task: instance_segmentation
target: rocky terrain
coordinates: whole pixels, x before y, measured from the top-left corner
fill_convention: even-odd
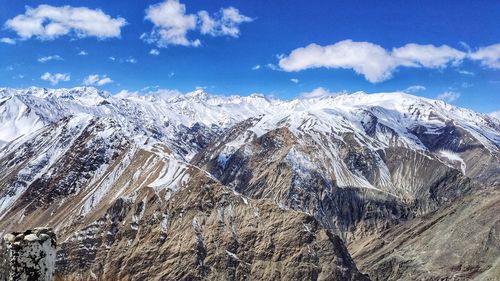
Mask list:
[[[494,280],[498,269],[498,220],[495,215],[500,184],[500,121],[489,116],[436,101],[400,93],[367,94],[358,93],[312,99],[274,100],[260,95],[224,97],[211,96],[200,90],[184,95],[113,96],[93,88],[53,89],[0,89],[0,234],[40,226],[52,227],[58,235],[57,276],[62,280],[182,280],[199,279],[222,280],[465,280]]]
[[[452,280],[500,280],[500,219],[498,215],[500,210],[500,192],[497,187],[467,196],[450,204],[444,206],[435,211],[415,219],[396,226],[382,233],[361,239],[350,244],[349,249],[361,270],[369,274],[372,280],[441,280],[445,278]]]

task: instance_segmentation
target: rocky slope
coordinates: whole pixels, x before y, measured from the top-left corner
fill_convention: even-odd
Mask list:
[[[463,121],[472,116],[482,117],[467,111],[461,112],[465,117],[452,115],[457,109],[438,101],[429,101],[405,95],[373,95],[356,94],[319,100],[320,105],[303,102],[291,111],[249,119],[238,124],[219,137],[190,162],[208,171],[223,183],[252,198],[268,198],[282,205],[314,215],[319,220],[328,228],[349,240],[357,239],[367,234],[385,229],[396,223],[433,210],[444,203],[478,189],[484,182],[495,184],[499,182],[499,162],[498,122],[487,117],[472,121],[476,123],[484,123],[488,131],[479,132],[470,122]],[[371,105],[379,103],[385,107]]]
[[[371,275],[372,280],[485,280],[495,281],[500,279],[500,219],[498,215],[500,211],[500,189],[496,187],[465,197],[424,216],[409,221],[396,226],[382,233],[361,239],[350,244],[349,249],[360,268]]]
[[[221,280],[368,280],[367,276],[362,275],[356,268],[341,239],[321,227],[315,219],[305,214],[283,209],[268,201],[247,199],[222,186],[201,171],[190,171],[192,177],[185,187],[174,194],[166,202],[151,189],[146,188],[137,193],[134,199],[118,199],[94,221],[74,234],[68,235],[59,252],[59,275],[67,280],[93,280],[93,276],[107,280],[198,280],[202,279]]]
[[[113,96],[92,88],[58,89],[0,89],[0,234],[37,226],[51,226],[62,240],[58,256],[58,276],[75,280],[96,278],[133,280],[142,279],[279,279],[360,280],[367,278],[358,271],[343,242],[376,241],[379,233],[389,233],[396,226],[431,216],[451,203],[483,192],[485,186],[497,187],[500,180],[500,122],[488,116],[435,101],[399,93],[373,95],[361,93],[332,97],[286,101],[274,100],[258,95],[246,97],[215,97],[198,90],[185,95]],[[357,259],[374,278],[381,278],[380,268],[367,266],[378,257],[375,251],[362,255],[353,245]],[[394,270],[392,278],[411,278],[412,270]],[[488,271],[493,259],[483,261],[477,274]],[[449,272],[464,273],[467,268],[451,268]],[[390,265],[399,269],[401,259]]]

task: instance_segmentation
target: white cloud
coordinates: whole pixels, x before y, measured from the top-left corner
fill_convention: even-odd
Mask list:
[[[460,97],[460,93],[451,91],[447,91],[440,94],[436,97],[436,99],[441,100],[448,102],[452,102],[456,100]]]
[[[252,66],[252,70],[258,70],[262,67],[259,65],[260,64],[256,65],[253,67]]]
[[[130,63],[134,64],[138,62],[135,58],[131,56],[127,57],[123,57],[119,58],[113,56],[109,56],[108,59],[112,61],[116,61],[120,63]]]
[[[43,80],[48,81],[52,84],[50,85],[56,85],[60,82],[63,81],[65,82],[70,80],[70,75],[67,73],[56,73],[52,74],[48,72],[45,72],[40,78]]]
[[[200,39],[189,39],[187,34],[191,31],[199,31],[202,35],[239,37],[240,33],[239,25],[243,23],[253,21],[253,19],[242,14],[235,7],[222,8],[219,12],[212,16],[206,11],[202,10],[194,14],[190,14],[186,13],[186,6],[177,0],[166,0],[166,1],[150,6],[146,9],[146,14],[145,18],[153,23],[153,30],[149,33],[144,33],[139,37],[149,43],[154,43],[159,47],[166,47],[170,45],[190,46],[197,47],[201,45]]]
[[[474,76],[475,74],[476,73],[464,70],[457,70],[457,72],[461,74],[466,75]]]
[[[253,19],[241,14],[237,8],[231,7],[221,9],[215,18],[211,17],[206,11],[201,11],[197,13],[201,22],[200,32],[203,34],[208,34],[214,36],[225,36],[238,37],[240,33],[239,25],[243,23],[253,21]]]
[[[499,43],[497,44],[496,44],[485,47],[480,48],[476,51],[468,54],[470,59],[480,61],[481,64],[489,68],[496,69],[500,69],[500,43]]]
[[[79,38],[89,37],[93,36],[101,39],[115,37],[120,37],[121,29],[126,24],[126,20],[120,17],[114,18],[106,14],[101,9],[90,9],[86,7],[74,7],[68,6],[56,7],[48,5],[40,5],[36,8],[32,8],[26,5],[26,12],[8,20],[5,24],[5,27],[16,32],[21,39],[27,39],[34,37],[43,40],[50,40],[65,35],[73,35]]]
[[[155,90],[159,89],[159,85],[154,85],[156,86],[149,86],[143,87],[140,91],[142,92],[150,90]]]
[[[14,39],[6,37],[2,37],[4,38],[0,38],[0,42],[3,43],[12,45],[16,44],[16,41]]]
[[[272,70],[280,70],[278,66],[274,64],[270,63],[269,63],[265,66],[268,68]]]
[[[403,91],[403,92],[412,94],[418,92],[427,90],[426,89],[426,87],[421,85],[413,85],[411,86],[410,86],[404,90]]]
[[[120,62],[132,63],[133,64],[137,63],[137,60],[133,57],[127,57],[129,58],[124,58],[120,59]]]
[[[81,50],[78,54],[78,55],[83,56],[89,55],[88,54],[88,52],[84,51],[86,50]]]
[[[139,92],[136,91],[132,92],[131,92],[127,90],[123,89],[114,95],[115,97],[124,99],[127,98],[137,96],[139,96]]]
[[[295,78],[291,78],[290,81],[296,84],[299,83],[299,80]]]
[[[84,85],[91,86],[95,85],[100,86],[111,83],[113,83],[113,80],[108,77],[106,76],[108,75],[103,75],[101,76],[97,74],[93,74],[86,77],[83,82]]]
[[[473,84],[467,82],[463,82],[461,85],[462,88],[469,88],[473,86]]]
[[[457,42],[460,44],[458,45],[461,45],[466,51],[470,52],[471,49],[470,44],[469,46],[466,42],[462,41]]]
[[[167,1],[150,6],[146,10],[146,19],[150,21],[154,24],[154,28],[150,34],[143,34],[142,38],[151,43],[155,42],[160,47],[165,47],[169,45],[196,46],[200,45],[200,40],[188,40],[187,35],[188,31],[196,29],[197,19],[196,15],[190,14],[186,14],[186,7],[177,0],[167,0]]]
[[[156,56],[160,54],[160,51],[156,49],[151,49],[149,53],[149,54],[154,55]]]
[[[171,78],[176,74],[173,72],[172,72],[168,74],[168,77]]]
[[[379,82],[388,79],[391,75],[396,66],[395,60],[380,46],[367,42],[354,42],[350,40],[344,40],[332,45],[323,47],[316,44],[311,44],[303,48],[299,48],[294,50],[288,55],[279,60],[279,64],[282,69],[286,71],[298,71],[307,69],[324,67],[329,68],[342,68],[353,69],[356,73],[364,75],[366,79],[372,82]]]
[[[339,95],[339,93],[336,93],[332,92],[329,90],[322,87],[319,87],[314,89],[310,92],[305,92],[300,95],[300,98],[305,99],[310,99],[328,97],[334,97]]]
[[[412,67],[440,68],[445,67],[450,63],[459,63],[465,57],[465,53],[445,45],[437,47],[433,45],[420,45],[411,43],[399,48],[392,49],[392,55],[396,60],[398,65]]]
[[[58,55],[51,55],[49,56],[38,58],[38,62],[43,63],[45,63],[49,61],[54,60],[62,61],[64,59]]]
[[[364,76],[366,80],[375,83],[389,79],[397,68],[401,66],[410,67],[419,67],[434,68],[445,67],[451,63],[455,64],[460,62],[465,57],[465,53],[454,49],[445,45],[437,47],[432,45],[426,45],[408,44],[400,48],[396,48],[391,51],[388,51],[380,46],[369,42],[355,42],[351,40],[344,40],[328,46],[322,46],[315,44],[311,44],[303,48],[294,49],[288,56],[283,57],[279,60],[279,64],[282,69],[289,72],[295,71],[299,71],[312,68],[336,68],[351,69]]]
[[[199,21],[201,22],[200,32],[203,34],[209,34],[215,30],[216,30],[219,24],[216,20],[211,17],[207,11],[202,10],[198,12]]]
[[[499,120],[500,120],[500,111],[496,111],[494,112],[488,113],[488,115],[489,115]]]

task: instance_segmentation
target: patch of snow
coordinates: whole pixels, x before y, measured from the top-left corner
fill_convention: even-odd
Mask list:
[[[452,162],[456,162],[460,163],[460,167],[462,174],[466,175],[465,174],[466,170],[466,165],[465,161],[461,158],[459,154],[451,151],[445,150],[441,150],[440,152],[439,150],[439,155],[446,158]]]

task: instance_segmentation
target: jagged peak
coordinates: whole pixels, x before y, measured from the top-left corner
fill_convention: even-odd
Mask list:
[[[194,91],[190,92],[186,94],[185,95],[186,98],[197,101],[206,101],[209,99],[210,95],[203,89],[197,89]]]

